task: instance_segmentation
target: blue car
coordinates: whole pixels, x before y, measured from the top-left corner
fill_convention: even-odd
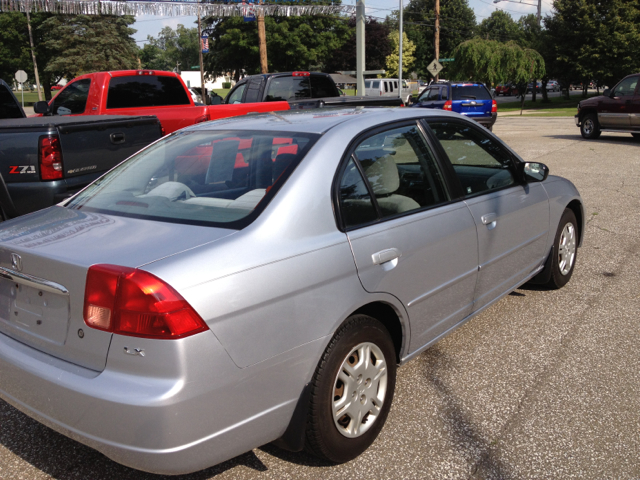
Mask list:
[[[448,83],[435,83],[426,88],[419,96],[416,103],[412,106],[418,108],[428,108],[441,109],[456,112],[475,120],[491,131],[497,117],[497,104],[488,89],[481,83],[446,82]]]

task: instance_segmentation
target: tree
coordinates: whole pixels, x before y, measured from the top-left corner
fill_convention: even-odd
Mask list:
[[[4,12],[0,14],[0,30],[2,34],[0,37],[0,78],[6,81],[10,84],[14,78],[15,72],[20,69],[26,70],[28,74],[33,72],[33,66],[29,55],[26,18],[24,14],[15,12]]]
[[[557,0],[554,4],[554,12],[552,16],[545,19],[549,45],[547,58],[554,74],[566,89],[571,82],[580,81],[586,86],[590,80],[596,80],[599,85],[612,85],[628,74],[640,71],[640,58],[637,54],[637,46],[640,42],[640,6],[637,0]]]
[[[186,28],[183,24],[179,24],[175,31],[169,26],[164,27],[160,32],[157,39],[151,36],[147,37],[148,43],[140,50],[139,54],[143,67],[156,70],[172,70],[178,66],[180,70],[188,70],[193,66],[199,65],[199,44],[197,28]]]
[[[389,37],[392,47],[392,53],[387,57],[386,62],[387,71],[386,76],[390,78],[397,78],[399,73],[399,31],[392,31]],[[411,68],[415,62],[415,58],[413,55],[416,49],[415,44],[408,39],[407,34],[403,32],[403,55],[402,60],[403,68],[403,72],[407,73]]]
[[[410,0],[409,4],[404,10],[404,28],[408,37],[416,46],[414,68],[420,77],[425,78],[432,77],[426,68],[435,57],[434,42],[435,0]],[[476,26],[476,19],[473,10],[469,7],[468,0],[440,0],[440,58],[453,56],[452,53],[457,46],[464,41],[474,37]]]
[[[537,51],[522,47],[513,41],[504,43],[493,40],[484,40],[480,38],[474,38],[459,45],[454,52],[455,60],[453,67],[454,72],[460,79],[479,80],[488,85],[501,82],[512,81],[517,82],[519,91],[523,92],[528,82],[533,79],[542,78],[545,74],[545,63],[542,57]]]
[[[391,54],[392,48],[389,38],[390,28],[388,24],[380,22],[374,19],[368,18],[365,21],[365,46],[366,70],[380,70],[386,68],[386,58]],[[332,72],[356,69],[356,34],[355,30],[356,22],[355,17],[351,17],[347,24],[350,30],[350,36],[348,40],[344,42],[342,46],[333,51],[328,57],[325,67],[325,71]]]
[[[512,41],[521,42],[522,38],[522,31],[519,27],[518,23],[513,20],[509,13],[499,10],[495,10],[490,17],[483,19],[477,29],[478,37],[488,40],[495,40],[503,42]]]
[[[88,72],[137,68],[137,47],[131,35],[136,32],[128,26],[135,22],[133,16],[81,15],[55,15],[45,20],[39,27],[42,38],[41,50],[47,58],[43,71],[53,75],[72,77]]]
[[[269,16],[265,17],[268,65],[271,72],[308,69],[312,65],[327,65],[333,56],[349,39],[351,32],[345,19],[335,15],[322,16],[279,17]],[[244,22],[242,17],[230,17],[222,20],[216,20],[213,24],[213,33],[210,38],[210,53],[206,55],[204,61],[207,72],[215,76],[219,76],[233,71],[236,81],[242,73],[255,74],[260,72],[259,52],[256,22]]]

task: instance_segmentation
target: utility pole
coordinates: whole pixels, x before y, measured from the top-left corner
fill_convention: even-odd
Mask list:
[[[537,23],[539,27],[541,24],[541,6],[542,0],[538,0],[537,9]]]
[[[268,73],[267,50],[266,41],[265,18],[261,7],[257,13],[258,34],[259,42],[260,61],[261,69],[261,73]],[[262,0],[260,0],[260,5],[264,4]]]
[[[361,96],[365,95],[364,81],[365,61],[365,0],[358,0],[356,6],[356,68],[357,90],[357,95]]]
[[[207,99],[207,95],[205,94],[204,71],[203,65],[202,40],[202,34],[200,12],[200,3],[198,3],[198,23],[197,21],[198,27],[199,55],[199,60],[201,83],[201,97],[202,101],[205,105],[208,104]]]
[[[435,0],[435,38],[434,42],[435,50],[435,58],[437,62],[439,60],[440,36],[440,25],[439,21],[440,7],[440,0]],[[435,77],[435,81],[439,81],[439,73]]]
[[[41,91],[38,71],[36,59],[35,55],[33,38],[29,12],[28,10],[26,13],[28,28],[30,43],[32,59],[34,67],[34,70],[39,101],[43,100]]]
[[[399,82],[398,86],[399,98],[404,102],[403,98],[402,77],[402,60],[403,38],[403,0],[399,0],[399,63],[398,70]]]

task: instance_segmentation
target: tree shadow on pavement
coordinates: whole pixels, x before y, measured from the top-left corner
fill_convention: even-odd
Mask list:
[[[142,472],[116,463],[95,450],[60,434],[32,419],[0,399],[0,472],[12,473],[14,478],[52,478],[58,480],[75,480],[79,479],[106,480],[116,479],[121,480],[202,480],[214,478],[225,471],[238,467],[246,467],[262,473],[268,469],[253,452],[246,453],[217,465],[192,474],[173,476],[158,475]],[[2,446],[32,466],[22,465],[3,452]],[[43,475],[37,475],[34,469],[41,471]]]

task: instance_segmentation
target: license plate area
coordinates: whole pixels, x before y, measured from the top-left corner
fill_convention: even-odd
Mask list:
[[[58,294],[31,286],[26,285],[0,277],[0,323],[2,329],[26,339],[34,337],[59,345],[63,345],[66,339],[69,319],[69,295]]]

